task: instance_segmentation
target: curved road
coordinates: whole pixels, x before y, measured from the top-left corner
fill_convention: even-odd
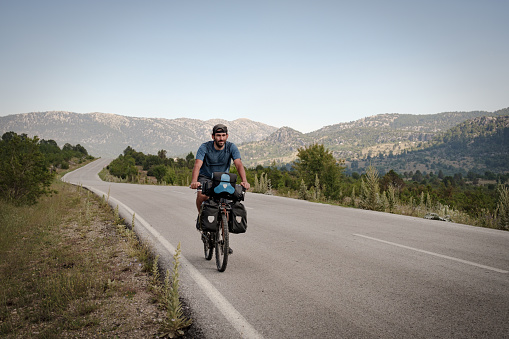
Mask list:
[[[226,272],[218,273],[214,262],[203,259],[203,247],[195,227],[195,192],[185,187],[104,183],[96,175],[109,160],[100,159],[65,176],[64,181],[83,185],[101,196],[109,193],[111,205],[118,204],[122,214],[129,222],[135,212],[135,228],[161,255],[164,264],[169,265],[175,247],[180,241],[182,249],[181,292],[193,311],[193,319],[207,338],[505,338],[509,338],[509,232],[382,213],[338,207],[285,198],[248,193],[245,202],[248,212],[248,230],[246,234],[231,236],[231,243],[234,253],[230,258]]]

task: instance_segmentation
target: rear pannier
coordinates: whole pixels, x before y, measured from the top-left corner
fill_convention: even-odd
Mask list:
[[[202,208],[200,224],[202,230],[210,232],[216,232],[218,228],[219,204],[212,199],[208,199],[202,204]]]
[[[229,233],[245,233],[247,229],[247,213],[244,205],[240,202],[235,202],[232,206],[229,227]]]

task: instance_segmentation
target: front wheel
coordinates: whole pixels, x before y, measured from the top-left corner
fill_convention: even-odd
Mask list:
[[[216,252],[216,263],[218,271],[223,272],[226,268],[228,260],[229,248],[229,243],[228,222],[226,214],[227,213],[221,212],[221,218],[219,228],[216,234],[216,242],[215,246]]]

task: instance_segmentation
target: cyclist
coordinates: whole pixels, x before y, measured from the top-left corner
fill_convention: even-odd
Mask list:
[[[241,160],[240,152],[235,144],[227,141],[228,137],[228,131],[226,126],[222,124],[218,124],[213,127],[212,134],[212,140],[202,144],[197,151],[195,163],[192,173],[191,189],[196,189],[204,183],[208,181],[212,181],[213,172],[229,172],[232,159],[241,179],[241,185],[247,190],[251,187],[247,180],[245,170]],[[210,198],[198,191],[196,202],[198,213],[200,213],[201,205],[205,200]],[[196,226],[199,230],[198,220]]]

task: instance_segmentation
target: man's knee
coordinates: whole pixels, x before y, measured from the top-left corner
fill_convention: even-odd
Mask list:
[[[197,197],[197,201],[201,201],[202,202],[209,199],[209,197],[201,193],[198,193]]]
[[[196,203],[198,210],[199,211],[200,211],[201,205],[203,202],[209,199],[209,197],[200,193],[199,192],[196,199]]]

